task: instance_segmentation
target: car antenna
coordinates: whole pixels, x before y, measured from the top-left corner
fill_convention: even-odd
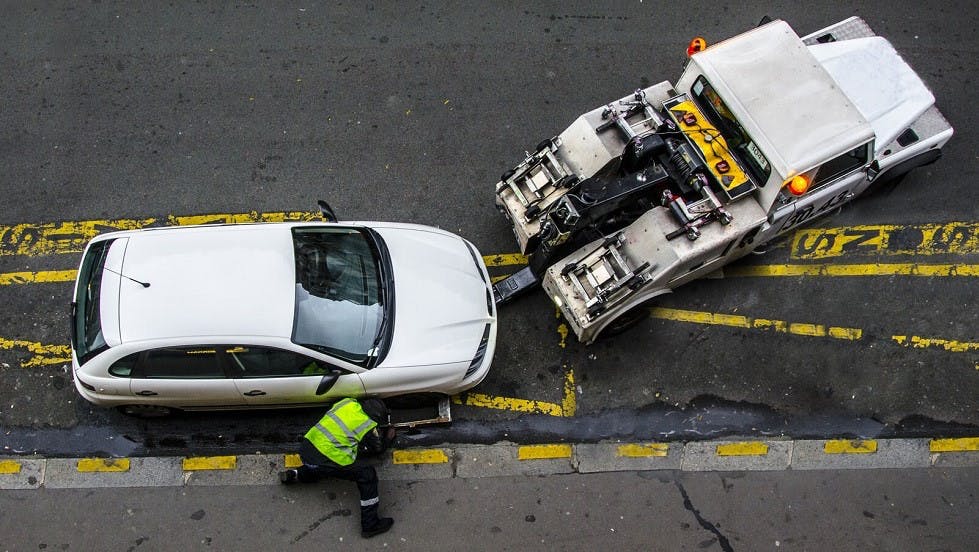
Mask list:
[[[130,280],[141,285],[142,287],[146,288],[150,287],[150,283],[140,281],[128,276],[107,267],[103,267],[104,269],[117,275]]]

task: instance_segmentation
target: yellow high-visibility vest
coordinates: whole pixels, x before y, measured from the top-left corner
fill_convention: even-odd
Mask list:
[[[358,401],[348,398],[338,402],[322,417],[320,421],[305,434],[305,438],[311,442],[319,452],[339,465],[344,466],[350,465],[356,460],[359,443],[367,433],[376,427],[377,423],[366,414]]]

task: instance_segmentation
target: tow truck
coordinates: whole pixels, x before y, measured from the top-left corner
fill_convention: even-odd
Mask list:
[[[801,37],[786,22],[765,18],[756,28],[708,47],[700,36],[690,43],[688,63],[676,84],[662,81],[581,115],[560,134],[542,142],[514,168],[505,172],[495,187],[497,205],[510,222],[521,251],[528,259],[528,266],[494,285],[495,300],[500,304],[541,283],[581,342],[590,344],[603,332],[619,331],[645,316],[649,301],[685,283],[715,271],[798,226],[830,212],[858,196],[897,182],[912,169],[935,162],[953,133],[927,86],[887,40],[876,35],[862,18],[854,17]]]

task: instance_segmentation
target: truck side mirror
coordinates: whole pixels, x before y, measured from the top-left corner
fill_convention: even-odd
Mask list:
[[[867,178],[870,183],[879,175],[880,171],[879,163],[876,159],[867,167]]]
[[[332,370],[326,373],[322,378],[316,389],[315,394],[318,396],[325,394],[335,385],[338,380],[340,375],[339,371]]]

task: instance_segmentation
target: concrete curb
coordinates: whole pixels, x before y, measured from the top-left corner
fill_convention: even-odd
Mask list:
[[[979,466],[979,438],[949,439],[707,441],[686,443],[623,443],[520,445],[505,443],[490,445],[452,445],[439,448],[395,450],[377,465],[381,480],[406,481],[426,479],[477,478],[521,475],[528,476],[625,471],[678,470],[685,471],[813,470],[973,467]],[[251,485],[278,484],[277,471],[298,465],[298,457],[293,454],[256,454],[218,457],[139,457],[127,459],[0,458],[0,489],[12,489]]]

